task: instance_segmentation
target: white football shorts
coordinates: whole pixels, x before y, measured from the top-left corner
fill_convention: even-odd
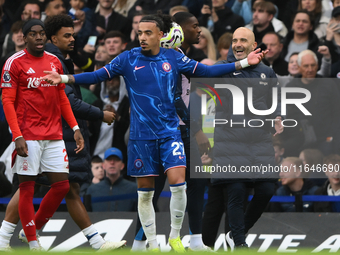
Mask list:
[[[68,159],[66,151],[65,144],[63,140],[30,140],[26,141],[28,148],[28,157],[22,157],[17,155],[16,151],[13,152],[12,161],[12,172],[20,175],[24,175],[35,176],[44,172],[69,173]]]

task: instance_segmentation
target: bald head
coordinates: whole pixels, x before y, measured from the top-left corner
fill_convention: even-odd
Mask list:
[[[249,29],[244,27],[239,27],[241,28],[236,29],[234,33],[233,34],[232,45],[233,53],[237,60],[240,60],[245,58],[256,48],[257,44],[255,41],[255,37],[253,32]]]
[[[255,43],[255,36],[253,32],[249,29],[245,27],[240,27],[238,28],[237,28],[233,34],[233,38],[236,37],[244,37],[249,38],[247,39],[253,43],[254,41]]]

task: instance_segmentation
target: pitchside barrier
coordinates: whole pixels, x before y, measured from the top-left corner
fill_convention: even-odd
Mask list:
[[[263,252],[269,249],[275,249],[279,252],[295,252],[300,249],[307,248],[311,249],[315,252],[323,251],[336,252],[340,250],[340,213],[264,213],[261,218],[250,231],[247,236],[247,242],[250,247],[259,252]],[[67,212],[56,212],[52,219],[46,224],[40,232],[40,241],[45,249],[49,249],[53,251],[61,250],[66,251],[81,247],[89,247],[87,240]],[[123,239],[128,241],[127,245],[131,247],[135,234],[137,213],[133,212],[90,212],[89,214],[93,223],[105,239],[115,241]],[[170,216],[168,212],[161,212],[156,214],[157,238],[162,251],[169,251],[170,248],[167,241],[170,228]],[[332,196],[274,196],[271,201],[274,202],[293,202],[298,204],[304,201],[340,201],[340,197]],[[224,228],[224,219],[223,217],[219,230],[215,244],[215,250],[228,250],[225,239]],[[122,196],[102,197],[98,197],[90,199],[92,203],[97,202],[113,201],[119,199],[127,199],[136,197],[135,193]],[[190,238],[189,233],[187,216],[186,215],[181,233],[183,244],[188,247]],[[26,244],[21,243],[17,237],[21,227],[20,222],[11,241],[11,245],[13,248],[25,246]],[[170,192],[163,192],[162,197],[170,197]],[[10,199],[2,198],[0,203],[7,203]],[[34,203],[39,204],[41,199],[34,198]],[[0,218],[4,219],[5,213],[1,211]],[[89,196],[85,200],[89,201]]]

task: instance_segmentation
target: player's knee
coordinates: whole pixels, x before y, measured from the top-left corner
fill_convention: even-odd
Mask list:
[[[79,197],[80,191],[80,187],[78,183],[69,183],[70,187],[68,193],[66,195],[65,199],[75,199]]]
[[[69,182],[68,180],[65,180],[61,181],[54,183],[51,185],[51,189],[53,189],[57,190],[60,194],[64,194],[64,196],[69,192],[70,186]]]

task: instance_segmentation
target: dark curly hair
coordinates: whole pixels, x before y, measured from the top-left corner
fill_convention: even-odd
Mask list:
[[[155,23],[158,28],[164,33],[168,33],[172,27],[173,18],[169,15],[162,14],[161,12],[156,13],[158,14],[152,15],[147,15],[143,17],[140,21],[141,22],[151,22]]]
[[[59,30],[63,27],[74,27],[73,21],[71,17],[65,14],[59,14],[61,15],[57,15],[48,17],[47,18],[45,22],[45,30],[47,38],[48,38],[50,41],[52,36],[57,34]]]

